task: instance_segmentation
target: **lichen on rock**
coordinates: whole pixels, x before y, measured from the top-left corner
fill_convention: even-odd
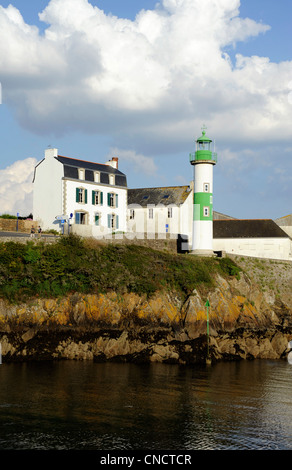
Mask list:
[[[216,275],[214,287],[199,286],[185,297],[167,289],[161,289],[149,296],[130,292],[120,293],[112,291],[96,294],[84,294],[75,292],[59,298],[35,298],[20,304],[11,304],[1,298],[0,303],[0,337],[3,361],[38,360],[85,360],[108,361],[157,362],[185,364],[201,363],[205,361],[207,352],[207,340],[212,361],[229,360],[274,359],[285,358],[288,352],[287,345],[292,338],[292,297],[287,286],[281,296],[280,283],[276,289],[260,284],[262,269],[256,276],[257,271],[253,269],[246,270],[249,260],[245,264],[245,271],[240,277]],[[287,266],[281,266],[279,262],[273,269],[284,269],[287,277]],[[207,338],[207,320],[209,320],[209,337]],[[209,299],[208,319],[206,304]]]

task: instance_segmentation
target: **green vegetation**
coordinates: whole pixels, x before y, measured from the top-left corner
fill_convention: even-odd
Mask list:
[[[208,258],[199,259],[188,255],[177,255],[153,250],[145,247],[132,245],[105,245],[73,236],[59,238],[56,243],[46,245],[42,242],[35,244],[31,241],[24,244],[13,242],[0,243],[0,297],[8,299],[12,302],[23,301],[36,296],[43,297],[56,297],[64,295],[70,292],[97,293],[112,291],[119,293],[132,292],[149,296],[162,289],[176,292],[185,298],[196,288],[211,288],[214,284],[214,275],[218,273],[228,276],[238,276],[240,270],[234,262],[227,258],[218,259]]]
[[[32,219],[34,215],[30,214],[29,215],[24,217],[22,216],[18,216],[18,217],[15,215],[6,214],[2,214],[1,216],[0,214],[0,218],[3,219],[17,219],[17,218],[21,220]]]
[[[7,219],[17,219],[17,216],[12,215],[8,214],[2,214],[1,216],[0,214],[0,218]]]
[[[219,265],[221,270],[223,274],[231,276],[235,276],[239,281],[240,277],[241,268],[240,268],[236,265],[234,261],[229,258],[222,258],[221,260],[220,258],[220,263]]]

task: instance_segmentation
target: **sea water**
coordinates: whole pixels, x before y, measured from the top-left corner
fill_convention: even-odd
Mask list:
[[[17,364],[6,364],[4,358],[0,367],[0,450],[137,450],[141,449],[182,451],[193,450],[292,450],[292,366],[286,361],[273,361],[261,360],[214,364],[210,366],[186,366],[159,364],[145,364],[141,365],[66,361],[60,362],[41,362]]]

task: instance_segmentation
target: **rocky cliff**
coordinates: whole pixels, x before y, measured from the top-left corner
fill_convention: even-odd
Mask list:
[[[84,294],[75,293],[56,299],[32,299],[23,304],[11,304],[4,300],[0,300],[0,338],[3,361],[44,360],[55,360],[66,359],[104,361],[161,362],[186,364],[205,363],[208,347],[212,361],[251,359],[274,359],[287,358],[289,342],[292,338],[292,295],[291,291],[292,265],[288,263],[247,259],[236,260],[242,271],[240,277],[229,276],[225,279],[217,273],[215,287],[195,289],[186,299],[173,292],[160,290],[150,297],[131,293]],[[207,316],[206,299],[211,304],[208,309],[209,331],[207,336]]]

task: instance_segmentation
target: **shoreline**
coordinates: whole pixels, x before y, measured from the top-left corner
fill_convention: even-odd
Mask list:
[[[207,357],[207,338],[205,334],[193,339],[187,338],[185,332],[179,333],[186,336],[183,340],[177,339],[175,335],[166,329],[157,329],[153,331],[142,331],[134,336],[132,332],[127,331],[105,330],[97,332],[79,331],[27,331],[22,335],[14,333],[1,334],[2,363],[7,363],[37,361],[41,362],[67,360],[102,362],[134,363],[136,364],[156,362],[160,363],[186,365],[205,364]],[[288,341],[292,336],[292,332],[271,332],[267,334],[244,331],[236,334],[222,334],[215,337],[210,336],[209,357],[211,364],[220,362],[245,360],[249,361],[257,359],[287,360],[289,350]]]
[[[285,359],[290,351],[288,344],[292,339],[292,264],[273,260],[265,260],[235,257],[231,259],[211,260],[189,258],[184,255],[172,255],[140,247],[107,247],[92,245],[87,241],[70,238],[51,248],[41,248],[24,247],[19,244],[3,245],[3,262],[2,287],[8,298],[0,297],[0,339],[3,361],[56,360],[64,359],[127,362],[160,362],[182,364],[194,364],[205,363],[209,350],[211,362],[262,359]],[[61,293],[64,283],[72,282],[72,287],[80,277],[80,288],[85,287],[90,293],[82,293],[72,288],[69,293]],[[27,286],[26,300],[20,300],[22,286]]]

